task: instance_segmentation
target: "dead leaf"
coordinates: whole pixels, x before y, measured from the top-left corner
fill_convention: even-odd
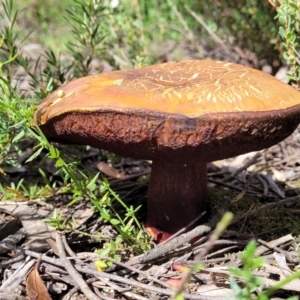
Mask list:
[[[123,172],[119,172],[118,170],[111,165],[103,161],[102,161],[97,164],[97,168],[105,175],[116,179],[120,179],[124,177],[125,176]]]
[[[39,274],[38,269],[41,260],[42,254],[40,254],[40,255],[35,265],[35,266],[30,272],[27,277],[26,282],[26,289],[29,300],[52,300],[52,299],[48,292],[46,287]]]
[[[50,238],[46,240],[49,244],[53,252],[59,257],[57,245],[55,241],[52,239]]]
[[[19,198],[18,201],[27,201],[30,200],[26,197],[19,191],[15,189],[8,186],[7,185],[6,189],[13,193]]]

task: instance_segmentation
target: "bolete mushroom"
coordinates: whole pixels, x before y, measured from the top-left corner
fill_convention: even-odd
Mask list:
[[[153,161],[148,190],[148,207],[147,226],[151,229],[159,228],[164,232],[172,234],[182,228],[206,209],[207,179],[206,163],[273,146],[292,133],[300,122],[300,94],[296,89],[260,71],[234,63],[206,60],[165,63],[133,70],[117,71],[77,79],[67,84],[46,98],[36,109],[35,120],[47,137],[52,141],[85,144],[108,150],[120,155]]]

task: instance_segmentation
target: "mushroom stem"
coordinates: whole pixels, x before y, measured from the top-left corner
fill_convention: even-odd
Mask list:
[[[153,234],[155,239],[162,239],[155,236],[159,233],[167,238],[167,236],[175,233],[184,227],[199,215],[206,209],[207,185],[207,168],[205,163],[197,163],[193,162],[185,163],[172,163],[161,160],[155,160],[152,164],[152,168],[148,190],[148,205],[147,228]]]

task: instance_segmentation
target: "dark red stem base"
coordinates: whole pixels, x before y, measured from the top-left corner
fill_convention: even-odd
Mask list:
[[[198,216],[206,209],[207,185],[207,168],[205,163],[172,163],[161,160],[157,161],[153,161],[148,190],[148,205],[147,228],[157,241],[162,241],[187,225]]]

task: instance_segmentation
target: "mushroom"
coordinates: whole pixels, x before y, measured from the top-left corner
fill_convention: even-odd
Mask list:
[[[296,89],[260,71],[234,63],[206,60],[171,62],[132,70],[116,71],[75,79],[47,97],[36,109],[35,120],[47,137],[52,141],[85,144],[111,151],[119,155],[142,159],[153,160],[148,191],[148,205],[147,226],[153,233],[158,229],[167,235],[175,233],[206,209],[207,185],[206,163],[226,158],[272,146],[289,136],[300,122],[300,94]]]

